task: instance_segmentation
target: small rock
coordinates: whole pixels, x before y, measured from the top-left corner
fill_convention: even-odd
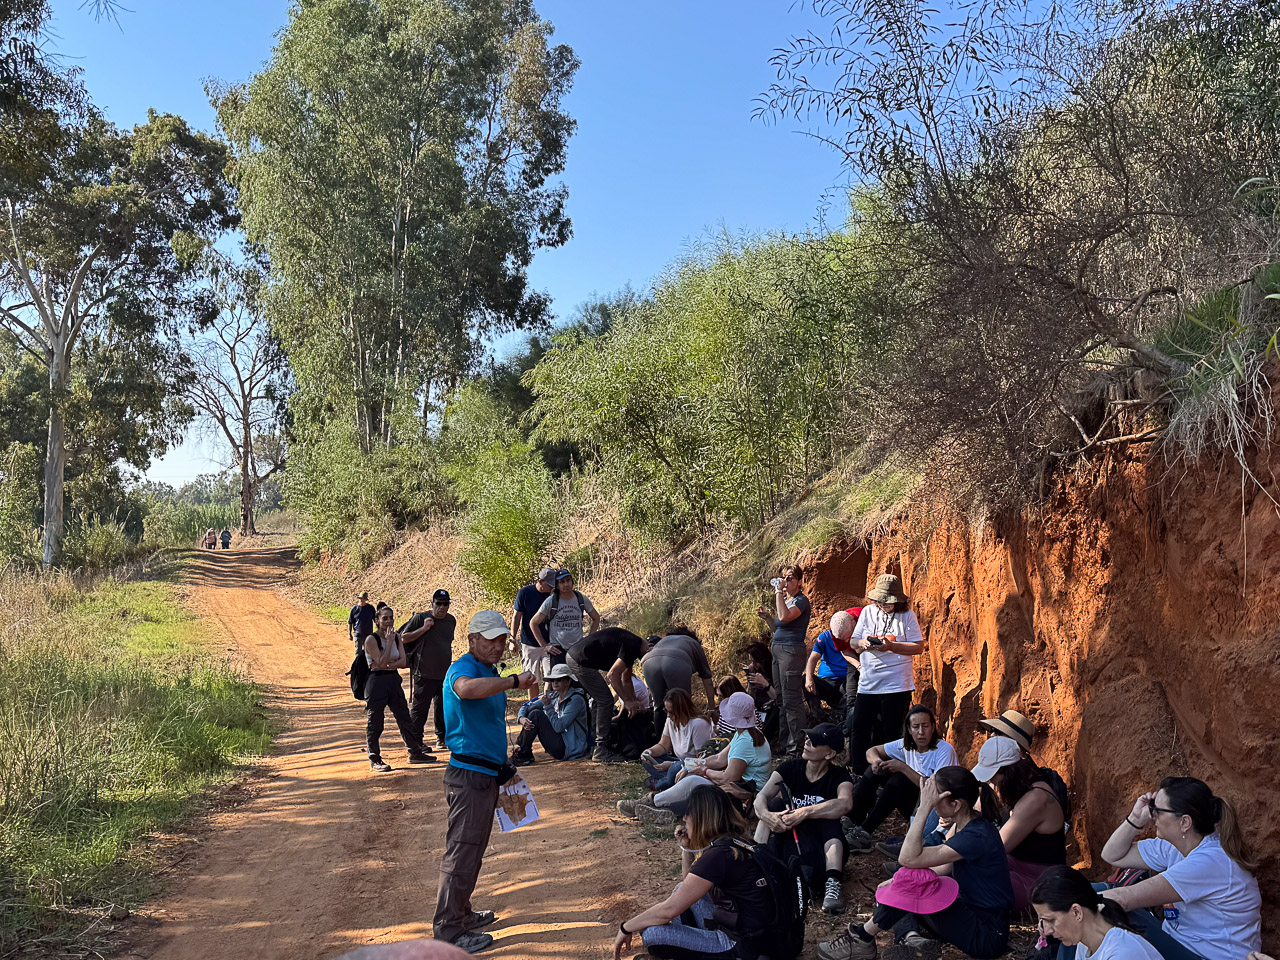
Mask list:
[[[129,917],[130,911],[125,907],[121,905],[113,905],[108,912],[108,917],[113,920],[123,920]]]

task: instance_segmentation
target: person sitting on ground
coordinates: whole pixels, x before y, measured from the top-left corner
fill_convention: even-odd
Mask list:
[[[668,898],[621,922],[615,942],[615,960],[631,949],[633,936],[640,934],[645,952],[655,958],[734,960],[740,957],[759,957],[765,950],[764,933],[774,919],[775,906],[764,875],[744,841],[745,825],[736,804],[722,791],[703,785],[689,794],[683,825],[675,833],[684,853],[683,877]],[[727,903],[728,910],[717,909],[717,903]],[[710,925],[714,913],[717,923]]]
[[[532,747],[535,738],[541,743],[544,750],[555,760],[574,760],[585,756],[590,747],[587,718],[588,712],[586,697],[580,690],[573,688],[573,679],[566,664],[557,664],[544,673],[550,690],[524,703],[517,714],[521,728],[511,758],[516,766],[535,763]]]
[[[1031,891],[1031,900],[1043,936],[1056,938],[1062,945],[1057,955],[1058,960],[1160,960],[1160,954],[1135,931],[1124,911],[1115,902],[1100,896],[1092,883],[1080,872],[1064,865],[1051,866],[1039,877]]]
[[[979,780],[990,783],[1007,814],[1000,831],[1007,852],[1015,900],[1015,912],[1022,915],[1030,909],[1030,891],[1035,882],[1049,866],[1066,864],[1065,814],[1057,794],[1043,777],[1037,764],[1023,753],[1017,742],[1005,736],[993,736],[983,743],[973,773]]]
[[[805,733],[802,759],[786,760],[777,767],[756,797],[754,808],[759,820],[755,836],[756,843],[769,842],[780,857],[794,853],[801,859],[801,867],[811,888],[816,886],[815,879],[821,876],[823,893],[822,910],[830,914],[841,914],[846,909],[841,890],[845,847],[839,820],[853,804],[854,786],[848,769],[832,761],[844,748],[844,736],[840,727],[831,723],[823,723]]]
[[[866,752],[868,768],[855,789],[846,836],[851,854],[869,853],[873,845],[873,834],[894,809],[909,821],[918,803],[921,782],[943,767],[959,765],[959,759],[953,747],[940,737],[932,708],[917,704],[909,710],[904,721],[901,739],[869,748]]]
[[[1017,742],[1025,755],[1029,757],[1035,734],[1035,727],[1031,720],[1018,710],[1005,710],[1000,717],[982,719],[979,724],[987,728],[988,736],[1005,736]]]
[[[1156,791],[1143,794],[1103,847],[1102,858],[1116,868],[1146,868],[1157,875],[1132,885],[1102,891],[1128,912],[1130,920],[1166,960],[1235,960],[1261,948],[1259,885],[1253,875],[1258,866],[1239,829],[1235,807],[1229,800],[1216,796],[1204,782],[1190,777],[1167,777]],[[1147,908],[1163,906],[1164,923],[1160,927]],[[1155,839],[1136,840],[1149,825],[1155,825]]]
[[[219,535],[221,541],[222,549],[225,550],[229,549],[232,538],[231,532],[228,528],[224,528]]]
[[[655,733],[660,737],[667,717],[662,707],[668,690],[681,689],[692,694],[695,673],[701,680],[709,709],[715,702],[712,672],[703,646],[692,630],[681,625],[673,625],[672,632],[655,642],[641,660],[641,671],[655,703],[654,718]]]
[[[737,732],[723,719],[722,708],[725,700],[734,693],[747,692],[741,680],[733,675],[725,675],[718,680],[715,687],[716,699],[716,707],[713,713],[715,720],[715,736],[720,737],[731,737]]]
[[[653,714],[653,700],[648,688],[638,675],[633,674],[631,680],[632,689],[639,709],[632,715],[625,706],[619,707],[611,720],[609,748],[627,760],[635,760],[659,738],[660,734],[654,731]]]
[[[755,700],[758,719],[760,725],[766,736],[773,743],[777,740],[780,728],[778,691],[773,684],[773,659],[768,645],[757,642],[749,645],[746,649],[748,660],[744,670],[746,681],[745,689]]]
[[[384,728],[386,708],[390,708],[408,750],[410,764],[431,763],[435,758],[424,751],[420,737],[415,737],[413,724],[398,671],[407,661],[400,635],[394,628],[394,610],[384,603],[378,610],[376,630],[364,639],[364,651],[370,671],[365,690],[367,752],[371,769],[376,772],[390,772],[392,768],[381,759],[380,738]]]
[[[1014,903],[1006,856],[995,821],[997,801],[989,786],[981,783],[963,766],[948,766],[922,782],[919,808],[905,839],[899,858],[903,868],[877,889],[878,906],[869,922],[851,924],[843,937],[818,945],[819,960],[871,960],[878,955],[876,935],[891,928],[899,942],[885,951],[884,960],[914,960],[921,957],[937,958],[941,954],[940,940],[951,944],[971,957],[987,960],[1000,956],[1008,949],[1009,913]],[[954,823],[954,832],[944,844],[927,847],[922,843],[927,812],[934,810]],[[948,868],[954,879],[937,874]]]
[[[699,785],[711,785],[720,788],[745,808],[769,779],[771,752],[768,742],[756,724],[754,702],[746,693],[734,693],[721,704],[721,716],[735,731],[735,735],[722,751],[689,770],[678,772],[676,783],[671,788],[656,795],[653,806],[637,805],[636,812],[641,821],[652,823],[672,822],[684,813],[689,795]]]
[[[668,691],[664,705],[666,720],[660,740],[640,755],[641,762],[651,779],[650,790],[655,793],[667,789],[673,785],[685,759],[697,756],[702,747],[710,740],[714,732],[711,723],[699,713],[689,693],[679,688]],[[635,816],[633,811],[623,809],[623,805],[633,801],[619,801],[619,809],[629,816]]]
[[[821,717],[823,704],[832,709],[843,710],[849,665],[844,654],[851,649],[849,643],[854,623],[846,612],[839,611],[831,618],[831,629],[824,630],[818,636],[805,664],[804,673],[805,701],[811,716]],[[848,628],[839,638],[835,632],[837,625]]]
[[[924,652],[925,644],[915,615],[911,610],[900,579],[891,573],[877,576],[875,587],[867,594],[872,604],[863,608],[852,633],[853,647],[858,653],[860,672],[858,692],[849,721],[851,744],[850,751],[851,765],[858,774],[865,774],[868,764],[865,753],[872,745],[886,741],[897,734],[913,698],[914,687],[913,658]]]

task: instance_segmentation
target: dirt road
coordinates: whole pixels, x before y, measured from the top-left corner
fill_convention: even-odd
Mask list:
[[[324,622],[284,597],[276,587],[294,565],[286,549],[202,553],[190,566],[185,586],[191,606],[216,624],[269,693],[269,705],[287,728],[239,805],[216,812],[194,855],[178,867],[152,911],[150,929],[140,929],[130,955],[165,960],[330,958],[358,946],[430,935],[445,824],[441,764],[410,768],[390,717],[382,753],[395,769],[392,774],[371,774],[363,751],[363,707],[351,698],[344,673],[352,655],[345,628]],[[611,819],[606,784],[615,774],[588,763],[539,764],[526,771],[543,820],[506,836],[495,833],[475,895],[476,906],[495,909],[501,920],[490,929],[497,943],[483,956],[589,958],[612,956],[612,926],[599,922],[602,915],[613,918],[654,887],[653,881],[637,884],[637,874],[651,874],[633,828]]]

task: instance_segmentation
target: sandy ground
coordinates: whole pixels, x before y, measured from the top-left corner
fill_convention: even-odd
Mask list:
[[[351,697],[345,675],[352,652],[344,627],[330,625],[286,598],[278,588],[295,564],[288,549],[261,549],[198,554],[184,579],[190,605],[217,625],[256,678],[268,687],[268,704],[286,728],[275,749],[232,800],[218,805],[194,850],[172,873],[164,893],[140,919],[128,956],[175,960],[328,958],[362,945],[430,936],[445,825],[441,764],[410,768],[390,717],[382,754],[395,769],[392,774],[371,774],[363,751],[363,707]],[[666,852],[647,849],[634,828],[611,817],[611,786],[620,774],[593,764],[539,764],[524,771],[543,815],[540,822],[507,835],[494,834],[473,903],[498,912],[491,957],[603,958],[612,955],[613,920],[662,886],[655,878]]]

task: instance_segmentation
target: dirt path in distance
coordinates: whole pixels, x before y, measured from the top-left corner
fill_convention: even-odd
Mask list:
[[[362,749],[364,717],[343,676],[352,656],[345,628],[324,622],[276,589],[296,563],[286,548],[202,553],[189,566],[183,584],[191,607],[217,625],[256,679],[267,686],[269,707],[286,726],[272,756],[263,761],[242,802],[217,809],[191,855],[170,874],[166,892],[145,911],[127,956],[163,960],[304,960],[323,960],[362,945],[430,936],[445,825],[441,763],[410,769],[390,716],[382,754],[395,769],[392,774],[371,774]],[[496,910],[501,920],[489,929],[497,942],[483,957],[589,959],[611,957],[613,925],[605,923],[661,890],[635,829],[610,817],[607,786],[617,774],[592,764],[539,764],[525,770],[543,819],[509,835],[494,834],[475,895],[476,906]]]

